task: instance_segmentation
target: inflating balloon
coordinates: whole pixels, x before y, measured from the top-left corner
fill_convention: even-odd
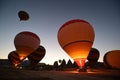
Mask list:
[[[37,48],[38,49],[33,52],[28,56],[28,60],[29,60],[32,66],[34,66],[41,60],[42,60],[45,55],[46,51],[44,47],[42,46],[40,46]]]
[[[113,50],[108,52],[104,55],[104,59],[103,57],[104,64],[107,68],[120,69],[120,50]]]
[[[20,11],[19,10],[18,15],[20,19],[21,22],[22,20],[25,21],[29,19],[29,14],[27,12],[23,11]]]
[[[9,53],[8,58],[8,59],[13,66],[16,67],[22,62],[20,60],[18,54],[16,51],[13,51]]]
[[[98,49],[94,48],[91,48],[91,49],[87,58],[87,59],[89,62],[91,68],[94,68],[97,63],[97,62],[99,58],[100,53],[99,53]]]
[[[40,41],[39,37],[34,33],[28,31],[24,31],[19,33],[15,36],[14,43],[14,44],[16,48],[16,50],[19,56],[20,60],[21,60],[25,59],[28,55],[34,51],[39,47]]]
[[[78,19],[74,19],[76,20],[71,20],[62,25],[58,32],[58,41],[60,45],[66,52],[72,59],[73,57],[73,60],[77,63],[80,68],[83,68],[85,63],[85,61],[92,46],[94,39],[94,31],[91,25],[86,21]]]

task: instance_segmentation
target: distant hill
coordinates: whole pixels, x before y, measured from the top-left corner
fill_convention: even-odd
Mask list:
[[[10,67],[11,65],[8,59],[0,59],[0,67]]]

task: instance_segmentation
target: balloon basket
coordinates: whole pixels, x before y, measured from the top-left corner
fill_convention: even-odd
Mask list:
[[[88,71],[84,68],[82,69],[78,69],[78,72],[86,72]]]

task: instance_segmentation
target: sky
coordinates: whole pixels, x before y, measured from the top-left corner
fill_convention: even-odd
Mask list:
[[[10,52],[16,50],[15,46],[14,45],[14,37],[20,32],[25,31],[29,31],[33,32],[39,36],[41,41],[40,45],[44,46],[46,50],[46,54],[44,58],[40,61],[48,64],[52,64],[56,61],[65,59],[66,60],[71,59],[60,46],[57,39],[57,34],[60,27],[66,22],[73,19],[82,19],[87,21],[91,24],[94,29],[95,33],[95,39],[92,47],[96,48],[99,50],[100,54],[99,61],[103,62],[103,58],[106,52],[113,50],[120,50],[120,1],[118,0],[0,0],[0,59],[7,59]],[[23,10],[30,14],[30,19],[27,21],[20,21],[18,15],[19,10]]]

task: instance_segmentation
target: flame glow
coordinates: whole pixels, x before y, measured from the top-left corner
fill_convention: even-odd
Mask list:
[[[86,58],[76,58],[78,59],[74,59],[74,60],[81,69],[83,68],[85,64]]]
[[[20,56],[20,60],[23,60],[25,57],[24,56]]]

